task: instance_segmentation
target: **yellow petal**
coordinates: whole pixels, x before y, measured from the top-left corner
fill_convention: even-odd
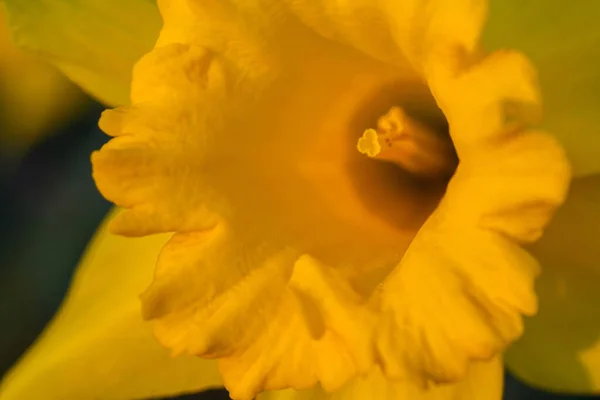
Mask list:
[[[66,2],[58,0],[45,1],[39,0],[26,1],[16,0],[7,0],[2,4],[6,7],[15,42],[21,47],[42,56],[54,64],[76,83],[98,99],[110,105],[128,104],[132,68],[135,62],[146,52],[151,49],[158,36],[161,24],[159,12],[153,1],[141,0],[108,1],[102,0],[75,0]]]
[[[91,244],[78,270],[66,301],[52,323],[19,363],[8,373],[0,387],[0,400],[40,399],[51,400],[76,399],[80,400],[133,399],[171,395],[220,386],[221,382],[215,362],[191,357],[171,358],[166,350],[160,347],[153,338],[151,325],[142,321],[138,295],[152,279],[155,258],[169,235],[158,235],[140,239],[125,239],[108,233],[105,222]]]
[[[439,206],[418,233],[399,265],[389,275],[383,285],[382,296],[383,309],[389,313],[382,325],[379,346],[385,372],[394,377],[403,378],[402,354],[413,370],[423,373],[437,381],[447,382],[462,378],[469,359],[483,360],[500,351],[522,333],[522,315],[534,315],[537,306],[533,285],[538,267],[534,259],[517,244],[535,240],[566,192],[566,180],[560,150],[550,137],[529,131],[520,133],[519,140],[496,141],[495,147],[478,155],[480,159],[469,166],[475,157],[462,160]]]
[[[232,399],[251,399],[261,390],[288,387],[307,388],[321,381],[324,387],[333,391],[358,372],[366,372],[372,361],[369,327],[374,324],[367,311],[360,307],[359,299],[332,267],[320,265],[317,261],[290,250],[275,252],[263,243],[245,243],[243,239],[221,226],[212,231],[201,234],[176,234],[161,253],[155,280],[143,296],[145,316],[157,319],[156,334],[158,339],[177,354],[184,353],[219,359],[219,367]]]
[[[542,273],[535,287],[539,297],[539,314],[525,322],[525,334],[507,353],[506,360],[510,369],[529,384],[547,389],[572,392],[600,392],[600,197],[600,175],[574,180],[566,204],[560,209],[541,240],[532,250],[542,264]]]
[[[448,120],[450,131],[460,162],[438,207],[421,228],[399,265],[387,277],[382,289],[382,309],[389,314],[384,317],[378,344],[385,374],[400,378],[412,370],[438,382],[455,381],[463,376],[469,361],[485,359],[500,351],[522,333],[521,315],[532,315],[537,310],[533,285],[538,264],[518,245],[538,240],[555,210],[565,199],[570,179],[570,169],[563,150],[551,136],[529,127],[535,123],[538,98],[532,68],[522,55],[511,51],[499,52],[475,60],[462,56],[448,57],[446,52],[434,53],[425,64],[424,71],[433,94]],[[411,368],[404,372],[402,356]]]
[[[538,0],[524,2],[520,0],[498,0],[490,2],[489,16],[482,39],[487,49],[513,48],[526,54],[536,67],[544,101],[544,128],[557,136],[564,146],[573,164],[576,175],[600,173],[600,123],[597,116],[600,99],[600,26],[597,18],[600,12],[600,2],[592,1],[570,2],[567,8],[563,0]]]
[[[379,371],[372,372],[368,376],[355,378],[338,391],[329,394],[320,388],[315,388],[301,391],[287,390],[266,392],[258,396],[256,400],[363,400],[367,399],[392,400],[497,400],[502,399],[503,377],[503,369],[502,362],[496,358],[490,361],[474,363],[471,367],[465,379],[455,384],[444,384],[425,390],[414,385],[409,382],[395,382],[387,380]]]
[[[447,47],[460,48],[469,53],[476,48],[487,9],[487,1],[457,1],[449,2],[437,0],[426,2],[420,0],[402,1],[386,0],[375,2],[369,0],[347,1],[327,0],[320,1],[310,0],[285,0],[303,23],[329,39],[346,43],[376,59],[398,66],[406,66],[407,62],[420,72],[433,53],[451,58],[455,56]]]
[[[0,102],[2,109],[0,121],[0,146],[4,157],[8,155],[12,157],[22,154],[27,148],[55,129],[56,125],[80,110],[86,104],[84,95],[79,89],[54,67],[39,59],[16,48],[10,37],[9,29],[5,21],[6,17],[4,8],[0,6]]]

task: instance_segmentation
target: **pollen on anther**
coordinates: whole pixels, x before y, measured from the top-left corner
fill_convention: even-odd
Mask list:
[[[370,157],[374,157],[381,152],[382,147],[379,141],[379,134],[373,129],[367,129],[359,140],[358,139],[357,148],[359,152],[366,155]]]

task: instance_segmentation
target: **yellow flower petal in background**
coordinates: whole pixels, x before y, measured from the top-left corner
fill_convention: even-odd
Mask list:
[[[328,393],[318,387],[301,391],[287,390],[266,392],[258,396],[256,400],[365,400],[369,399],[386,400],[496,400],[502,399],[503,379],[503,365],[500,358],[495,358],[490,361],[474,363],[471,367],[465,379],[456,384],[443,384],[425,391],[407,381],[394,382],[387,379],[377,370],[364,377],[358,377],[349,382],[339,391],[332,393]]]
[[[535,287],[539,297],[539,314],[525,321],[525,334],[507,353],[506,360],[510,369],[526,382],[535,386],[553,390],[584,393],[600,393],[600,174],[574,180],[567,202],[558,212],[542,239],[533,247],[533,254],[538,257],[543,271]]]
[[[572,161],[575,175],[600,173],[600,120],[597,115],[600,102],[600,25],[597,20],[600,15],[600,1],[582,1],[566,2],[562,0],[492,0],[490,4],[488,21],[481,40],[488,51],[503,48],[517,49],[527,55],[536,67],[544,101],[544,128],[559,138]]]
[[[82,88],[106,104],[120,105],[129,103],[129,91],[132,66],[146,52],[151,49],[159,33],[161,22],[155,2],[146,0],[32,0],[28,1],[16,0],[5,0],[4,4],[6,8],[15,41],[21,47],[40,56],[53,63]]]
[[[11,40],[9,30],[5,20],[5,13],[0,3],[0,151],[2,155],[16,160],[27,148],[45,135],[50,134],[59,123],[78,111],[85,103],[86,97],[80,90],[55,68],[47,64],[44,60],[37,58],[18,49]]]
[[[78,270],[66,301],[50,326],[24,357],[5,378],[0,387],[0,400],[23,400],[27,399],[62,400],[68,399],[87,400],[120,399],[127,400],[172,395],[221,386],[215,362],[192,357],[171,358],[168,352],[157,344],[153,336],[151,324],[142,321],[138,294],[151,282],[156,256],[169,235],[159,235],[138,239],[127,239],[108,233],[105,223],[91,244]]]

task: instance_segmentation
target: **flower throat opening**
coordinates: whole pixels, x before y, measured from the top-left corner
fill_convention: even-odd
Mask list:
[[[348,146],[348,170],[355,192],[363,206],[375,218],[401,235],[416,232],[435,209],[446,192],[447,185],[454,174],[459,161],[449,134],[448,122],[426,86],[408,82],[394,82],[377,89],[359,105],[358,110],[351,122]]]
[[[392,106],[387,113],[378,119],[376,129],[368,128],[358,141],[357,146],[358,151],[374,159],[390,162],[395,164],[418,178],[440,180],[448,180],[454,172],[458,163],[458,159],[450,138],[439,133],[417,120],[410,117],[402,107]]]

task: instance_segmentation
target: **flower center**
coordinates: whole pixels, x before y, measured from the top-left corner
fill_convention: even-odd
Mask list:
[[[378,220],[393,231],[394,243],[403,242],[408,246],[415,234],[438,205],[458,164],[458,158],[448,131],[448,123],[444,114],[437,105],[427,86],[420,82],[398,80],[376,87],[370,95],[364,96],[352,119],[347,140],[348,173],[351,177],[356,197],[374,220]],[[404,235],[401,241],[395,234]]]
[[[371,158],[394,163],[417,177],[428,179],[443,180],[449,179],[453,174],[458,162],[457,156],[452,143],[449,137],[445,137],[418,120],[411,118],[402,108],[394,106],[384,115],[378,119],[376,129],[367,129],[358,141],[357,150]]]

